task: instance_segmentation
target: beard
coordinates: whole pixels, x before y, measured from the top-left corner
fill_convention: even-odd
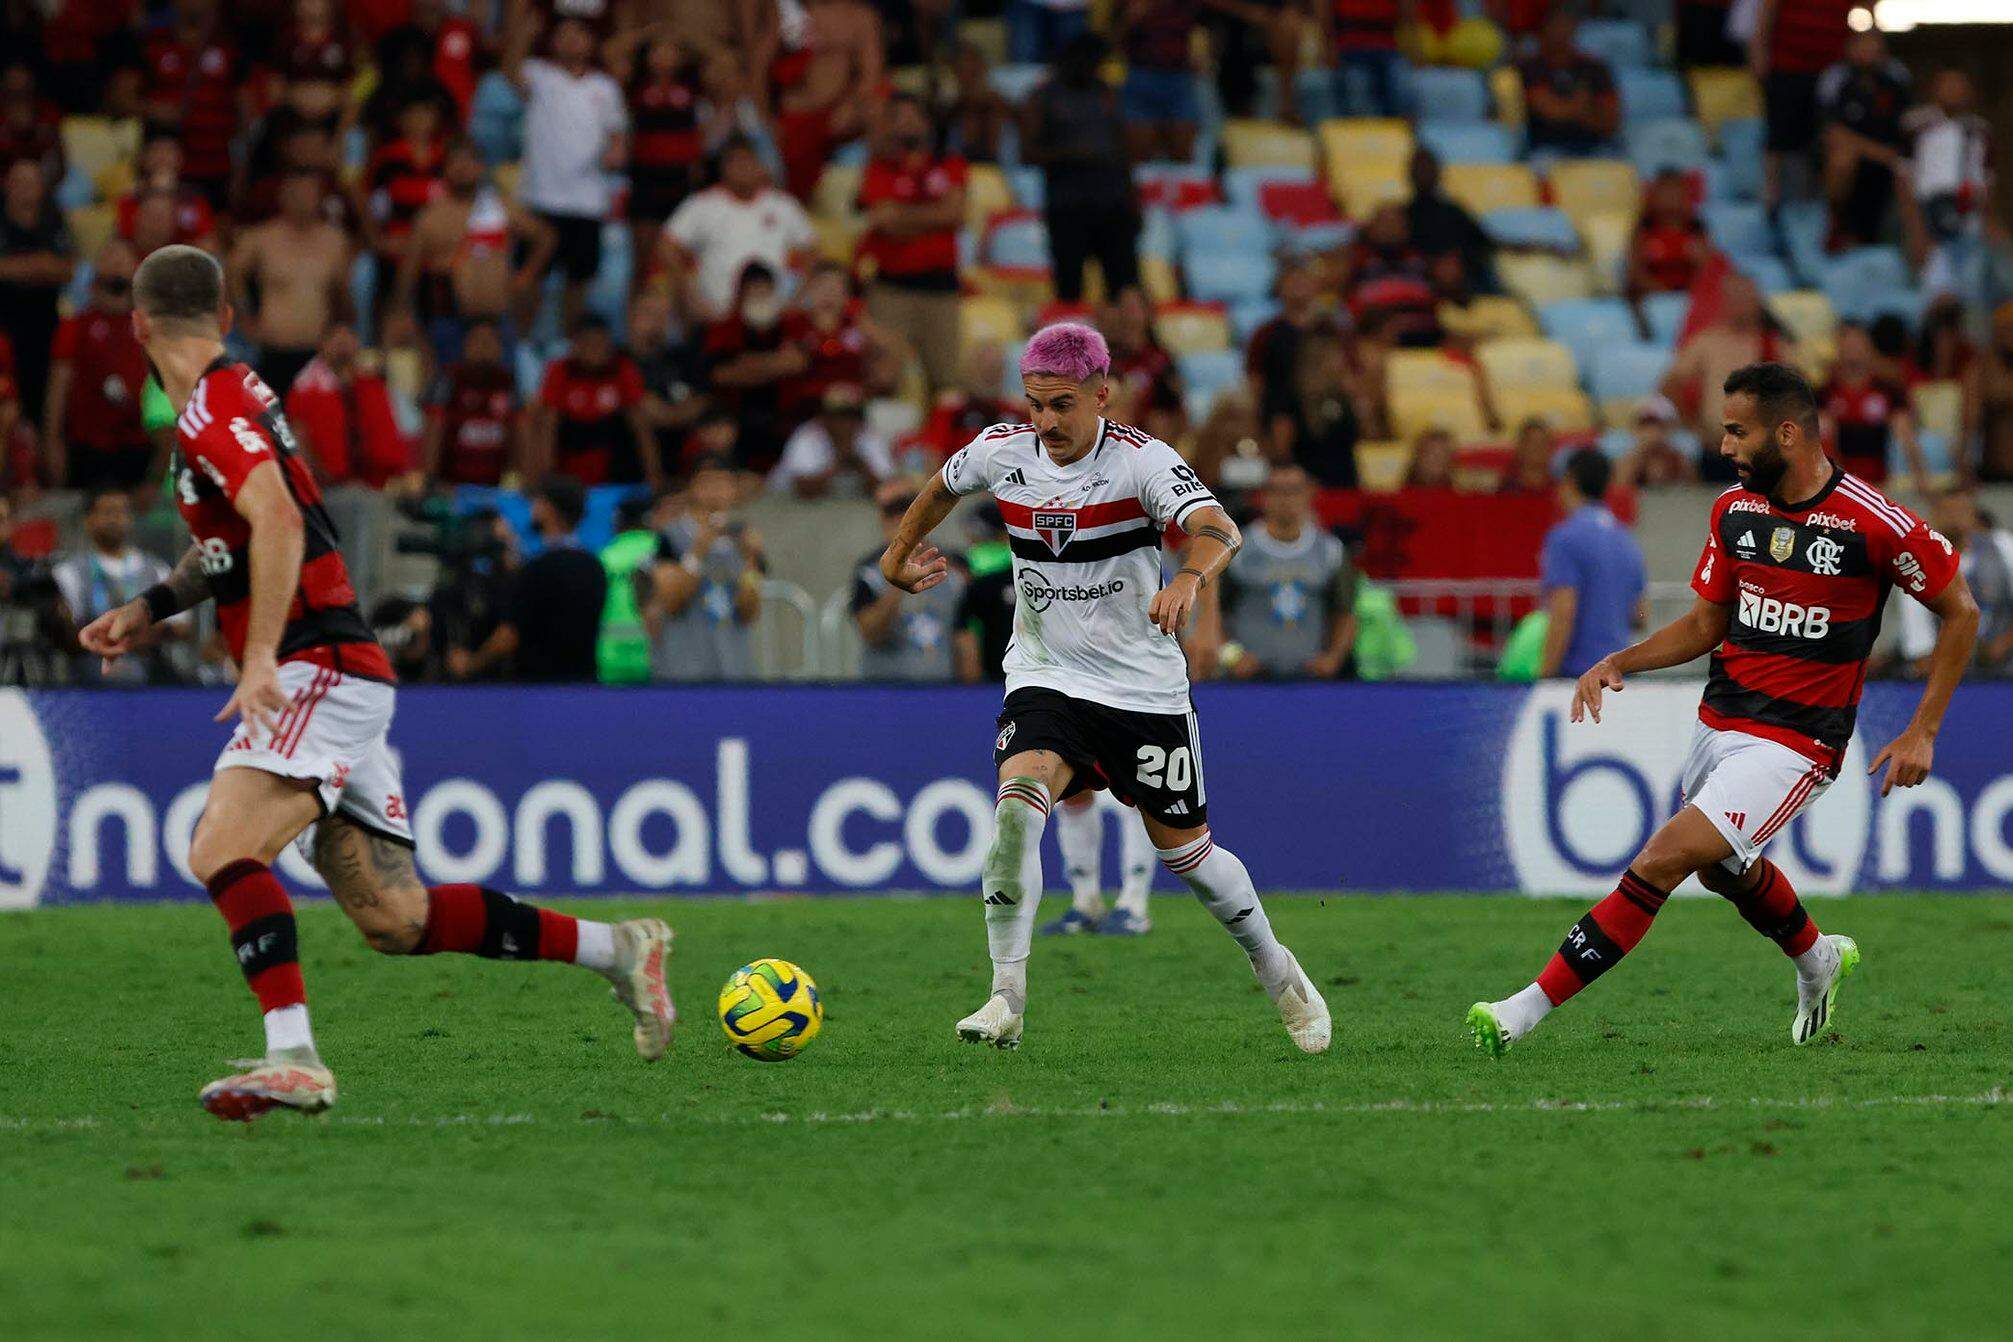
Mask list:
[[[1772,442],[1757,452],[1745,466],[1736,465],[1736,470],[1744,486],[1751,490],[1766,495],[1772,495],[1787,470],[1788,463],[1779,445]]]

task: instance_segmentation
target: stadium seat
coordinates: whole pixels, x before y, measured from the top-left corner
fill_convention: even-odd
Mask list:
[[[1180,285],[1178,273],[1172,259],[1166,255],[1143,254],[1140,258],[1140,274],[1142,287],[1147,297],[1155,303],[1170,302],[1178,299],[1180,295]]]
[[[1173,223],[1183,258],[1200,254],[1215,255],[1264,254],[1270,249],[1273,232],[1264,217],[1255,211],[1232,206],[1205,206],[1175,215]]]
[[[1838,319],[1828,298],[1822,292],[1813,290],[1795,290],[1768,296],[1767,307],[1798,342],[1828,340],[1835,335]]]
[[[1013,198],[1023,208],[1039,211],[1044,207],[1046,181],[1043,173],[1037,168],[1026,166],[1014,166],[1003,169],[1009,183]]]
[[[1576,390],[1580,381],[1579,369],[1571,349],[1564,344],[1544,337],[1514,337],[1486,341],[1475,349],[1475,358],[1488,379],[1492,395],[1508,387],[1547,387]]]
[[[1226,349],[1182,355],[1177,360],[1191,418],[1198,420],[1207,416],[1217,397],[1223,392],[1238,385],[1243,377],[1243,362],[1241,353]]]
[[[1487,423],[1482,413],[1472,369],[1435,351],[1398,350],[1389,357],[1386,368],[1386,383],[1393,430],[1406,442],[1428,428],[1445,428],[1463,442],[1476,440],[1487,434]]]
[[[1763,159],[1759,156],[1736,157],[1725,154],[1708,159],[1704,167],[1705,199],[1721,201],[1754,201],[1760,199],[1763,183]]]
[[[1355,455],[1359,487],[1367,492],[1390,493],[1402,488],[1410,465],[1411,451],[1407,443],[1395,441],[1367,441],[1356,444]]]
[[[1289,184],[1303,187],[1318,186],[1317,178],[1310,169],[1272,164],[1257,164],[1227,168],[1222,176],[1223,193],[1230,205],[1248,211],[1262,211],[1262,201],[1267,187],[1282,184]]]
[[[1402,167],[1410,157],[1415,143],[1412,128],[1405,120],[1392,118],[1336,118],[1319,123],[1318,135],[1322,159],[1332,179],[1338,169],[1367,163],[1396,164]]]
[[[865,228],[857,218],[829,218],[813,217],[811,223],[818,240],[819,257],[850,266],[856,256],[859,238]],[[972,258],[966,255],[967,248],[976,246],[972,233],[968,230],[960,233],[959,240],[961,265],[970,265]]]
[[[1295,168],[1311,174],[1319,161],[1316,143],[1312,135],[1302,129],[1267,120],[1236,118],[1224,122],[1221,141],[1225,164],[1230,167],[1266,166]]]
[[[1889,311],[1913,318],[1919,304],[1905,260],[1897,247],[1861,247],[1832,257],[1823,274],[1821,286],[1841,318],[1868,322]]]
[[[1708,201],[1700,207],[1700,218],[1713,242],[1719,249],[1730,254],[1753,255],[1771,255],[1779,250],[1776,232],[1769,222],[1766,212],[1761,205],[1727,201]]]
[[[1639,337],[1636,315],[1623,300],[1609,297],[1556,301],[1538,309],[1538,319],[1545,335],[1569,349],[1582,370],[1592,367],[1595,356],[1601,349],[1637,341]]]
[[[961,347],[984,343],[1010,344],[1023,339],[1025,332],[1021,312],[1012,302],[995,295],[972,295],[960,299],[959,318]]]
[[[1003,172],[993,164],[971,164],[967,172],[964,222],[966,227],[982,232],[993,218],[1014,208],[1016,203],[1011,186]],[[820,188],[825,184],[821,176]]]
[[[1616,344],[1602,350],[1592,362],[1588,384],[1594,397],[1604,404],[1622,398],[1641,398],[1655,393],[1672,360],[1672,350],[1658,344],[1630,342]]]
[[[1758,115],[1729,119],[1719,124],[1718,139],[1721,156],[1731,160],[1751,160],[1758,163],[1765,152],[1766,127],[1764,121]]]
[[[1496,111],[1496,120],[1504,126],[1521,130],[1526,123],[1526,110],[1520,73],[1514,65],[1506,63],[1490,71],[1488,78],[1490,92]]]
[[[1142,256],[1173,257],[1179,248],[1179,240],[1174,227],[1173,214],[1165,209],[1152,208],[1142,211],[1142,222],[1137,247]]]
[[[1368,161],[1330,169],[1328,179],[1339,208],[1349,217],[1361,219],[1382,204],[1410,200],[1411,189],[1405,162]]]
[[[861,166],[830,163],[823,170],[812,193],[809,205],[810,213],[815,216],[836,218],[852,216],[858,214],[858,199],[863,173]]]
[[[1619,68],[1616,73],[1622,111],[1625,121],[1633,122],[1672,117],[1684,117],[1687,113],[1684,87],[1678,77],[1669,71],[1640,68]]]
[[[1493,122],[1476,121],[1472,122],[1426,122],[1418,130],[1418,143],[1430,150],[1445,164],[1472,163],[1510,163],[1518,158],[1519,139],[1513,132]]]
[[[1490,115],[1490,100],[1487,82],[1480,71],[1445,67],[1423,66],[1414,68],[1412,76],[1414,102],[1421,125],[1486,122]]]
[[[1230,306],[1229,313],[1233,339],[1238,348],[1247,347],[1252,336],[1259,328],[1278,314],[1279,306],[1275,298],[1268,298],[1244,300]]]
[[[1475,387],[1473,367],[1436,350],[1401,348],[1391,352],[1386,360],[1386,377],[1388,390],[1394,394],[1457,395],[1474,393]]]
[[[1443,330],[1452,336],[1478,341],[1499,337],[1532,336],[1539,334],[1538,326],[1521,302],[1507,295],[1478,295],[1463,306],[1442,302],[1437,309],[1437,317]]]
[[[1258,201],[1260,212],[1277,227],[1283,230],[1300,230],[1343,222],[1343,218],[1326,186],[1319,181],[1273,181],[1264,183],[1259,189]]]
[[[987,78],[993,89],[1010,102],[1016,104],[1024,102],[1030,93],[1049,76],[1048,66],[1038,63],[996,65],[988,71]]]
[[[1704,135],[1696,122],[1679,117],[1626,125],[1624,132],[1627,154],[1642,178],[1649,179],[1661,171],[1671,169],[1688,172],[1702,169],[1708,159]]]
[[[1154,330],[1161,344],[1175,356],[1219,352],[1231,348],[1230,320],[1226,309],[1221,304],[1175,303],[1157,306],[1154,317]]]
[[[1668,349],[1673,347],[1689,313],[1691,296],[1684,292],[1652,294],[1644,297],[1639,304],[1641,313],[1652,343]]]
[[[1492,210],[1482,215],[1480,221],[1484,230],[1499,247],[1544,249],[1569,254],[1580,251],[1581,238],[1572,221],[1563,212],[1550,207],[1538,206]]]
[[[1478,217],[1494,210],[1537,206],[1541,202],[1537,182],[1528,168],[1520,164],[1490,164],[1469,163],[1448,165],[1443,172],[1443,187],[1447,195]]]
[[[1653,55],[1648,34],[1643,24],[1633,19],[1614,18],[1610,19],[1589,19],[1579,24],[1576,35],[1576,44],[1579,50],[1602,60],[1618,73],[1651,64]]]
[[[1788,292],[1798,287],[1786,262],[1776,256],[1745,253],[1729,253],[1728,258],[1733,267],[1755,282],[1766,295]]]
[[[75,115],[62,118],[59,133],[64,161],[71,171],[80,173],[95,186],[104,174],[120,166],[128,168],[141,147],[141,125],[137,119],[117,120],[108,117]],[[98,199],[110,199],[113,193],[100,190]]]
[[[1918,384],[1910,394],[1911,406],[1919,428],[1953,441],[1961,438],[1963,415],[1963,385],[1955,381],[1932,381]]]
[[[1778,223],[1792,267],[1807,286],[1820,284],[1831,263],[1831,254],[1827,246],[1830,228],[1829,211],[1825,201],[1786,201],[1778,212]]]
[[[1045,224],[1029,215],[1010,217],[995,224],[987,234],[985,250],[987,259],[992,265],[1018,268],[1047,269],[1051,263]]]
[[[1576,387],[1530,386],[1512,386],[1491,390],[1498,417],[1507,429],[1514,430],[1529,419],[1540,419],[1558,432],[1577,433],[1595,429],[1597,421],[1594,408],[1586,394]]]
[[[1760,119],[1764,112],[1761,90],[1752,74],[1743,68],[1691,68],[1687,73],[1697,118],[1714,138],[1718,139],[1727,122]]]
[[[1640,181],[1633,165],[1622,159],[1589,158],[1560,160],[1548,170],[1547,183],[1554,204],[1577,223],[1596,213],[1622,213],[1633,219],[1639,209],[1641,190]]]
[[[1543,303],[1564,299],[1590,297],[1595,289],[1593,273],[1585,263],[1540,252],[1505,254],[1497,258],[1497,273],[1504,289],[1534,310]]]
[[[1578,221],[1589,265],[1592,269],[1596,288],[1602,293],[1621,293],[1625,288],[1628,264],[1636,224],[1635,215],[1613,212],[1591,214]]]
[[[113,234],[116,226],[116,206],[107,203],[87,206],[69,211],[65,218],[70,233],[75,255],[84,258],[94,257],[98,251]]]
[[[1264,255],[1226,255],[1204,254],[1185,257],[1184,267],[1189,295],[1199,301],[1232,303],[1270,296],[1276,268],[1271,257]]]
[[[487,163],[494,167],[517,160],[520,152],[524,102],[514,85],[499,71],[490,71],[482,76],[476,86],[469,110],[469,133]]]

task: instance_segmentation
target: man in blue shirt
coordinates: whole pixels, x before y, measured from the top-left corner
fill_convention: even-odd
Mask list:
[[[1541,577],[1548,623],[1539,676],[1577,678],[1602,657],[1630,642],[1630,630],[1645,620],[1645,562],[1635,539],[1603,502],[1612,476],[1612,465],[1600,451],[1587,447],[1571,454],[1556,490],[1564,518],[1548,532],[1542,546]]]

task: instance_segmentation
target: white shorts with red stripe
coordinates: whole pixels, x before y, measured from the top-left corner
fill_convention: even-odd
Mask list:
[[[215,769],[253,768],[284,777],[314,781],[325,814],[340,810],[367,828],[410,845],[411,834],[399,768],[387,738],[394,711],[396,690],[388,683],[348,675],[306,662],[288,662],[278,666],[278,680],[290,706],[272,723],[271,733],[253,731],[241,721],[215,764]]]
[[[1715,729],[1701,723],[1696,726],[1682,781],[1687,804],[1697,807],[1731,845],[1734,853],[1721,864],[1734,873],[1744,873],[1760,855],[1763,847],[1831,785],[1828,770],[1783,744],[1745,733]]]

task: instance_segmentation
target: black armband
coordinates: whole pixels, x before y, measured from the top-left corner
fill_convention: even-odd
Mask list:
[[[142,593],[140,598],[145,604],[153,622],[158,623],[165,621],[181,613],[184,607],[176,592],[167,583],[157,583]]]

